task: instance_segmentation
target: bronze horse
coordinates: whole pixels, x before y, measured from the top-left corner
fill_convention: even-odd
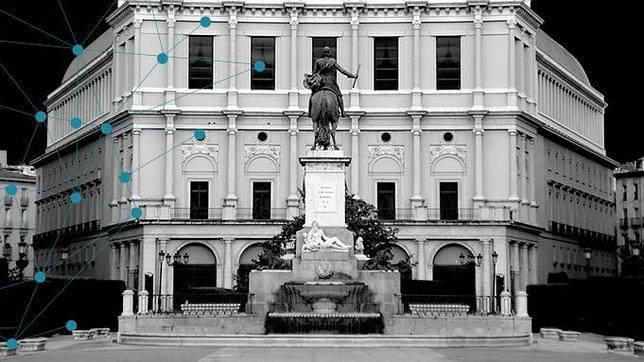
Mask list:
[[[311,149],[315,150],[318,146],[326,150],[332,146],[335,150],[339,150],[335,137],[339,116],[339,106],[337,97],[333,91],[325,88],[321,88],[311,96],[311,118],[313,122],[313,127],[315,138],[313,145]]]

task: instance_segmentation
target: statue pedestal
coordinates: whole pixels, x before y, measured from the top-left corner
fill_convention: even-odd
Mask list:
[[[345,217],[345,180],[346,166],[351,162],[351,158],[345,156],[342,150],[331,150],[319,151],[307,151],[306,156],[300,158],[300,162],[304,168],[305,204],[305,222],[304,227],[310,227],[313,221],[317,221],[321,228],[337,227],[346,228]]]

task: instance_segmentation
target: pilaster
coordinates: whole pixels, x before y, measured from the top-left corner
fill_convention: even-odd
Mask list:
[[[236,193],[236,160],[237,156],[236,151],[236,137],[237,131],[236,122],[237,118],[241,113],[241,111],[226,111],[225,114],[228,118],[228,126],[227,130],[228,134],[228,167],[227,194],[224,199],[222,219],[227,220],[232,220],[236,219],[236,208],[238,200]]]

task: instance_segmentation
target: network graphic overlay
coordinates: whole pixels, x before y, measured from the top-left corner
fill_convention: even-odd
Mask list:
[[[175,54],[174,50],[192,34],[201,29],[205,29],[217,25],[207,16],[202,17],[195,28],[186,34],[180,34],[179,39],[166,50],[156,20],[159,15],[157,7],[150,4],[153,20],[158,38],[158,54],[149,54],[120,51],[110,46],[105,49],[93,50],[87,48],[90,39],[97,28],[115,8],[116,2],[112,3],[89,33],[81,40],[77,39],[72,26],[74,19],[69,18],[61,1],[57,0],[66,26],[69,31],[69,39],[65,40],[44,30],[39,26],[0,8],[0,21],[11,21],[19,23],[46,36],[52,43],[38,43],[23,41],[18,39],[0,39],[0,43],[32,47],[45,47],[70,52],[79,59],[75,72],[81,72],[82,59],[90,52],[121,54],[130,57],[153,57],[157,61],[135,81],[136,86],[131,90],[132,94],[145,85],[146,81],[155,69],[165,67],[171,58],[186,58]],[[66,179],[80,179],[79,175],[94,162],[98,162],[96,150],[101,142],[97,142],[92,158],[81,160],[78,144],[83,126],[92,127],[86,132],[98,132],[102,141],[112,139],[114,129],[110,121],[111,116],[124,110],[127,102],[122,102],[118,109],[108,115],[107,119],[97,124],[88,124],[96,121],[82,119],[80,99],[75,104],[76,114],[69,118],[62,118],[51,115],[30,98],[28,89],[24,89],[20,82],[0,60],[0,72],[4,73],[11,82],[2,86],[15,88],[33,108],[25,110],[11,104],[0,104],[0,108],[6,109],[33,123],[33,132],[27,144],[22,158],[21,165],[29,164],[27,157],[39,128],[45,128],[46,135],[53,139],[50,129],[58,122],[68,122],[75,134],[75,158],[76,170],[64,166],[64,160],[55,148],[54,152]],[[34,288],[29,299],[24,301],[24,309],[14,335],[0,337],[10,351],[17,349],[21,339],[41,336],[63,330],[73,332],[78,326],[75,320],[68,320],[64,325],[52,330],[34,332],[30,328],[67,289],[73,281],[82,276],[90,264],[88,263],[68,278],[62,288],[31,318],[27,318],[33,301],[38,297],[38,287],[47,280],[48,276],[44,270],[50,270],[66,261],[54,264],[52,258],[61,237],[62,227],[58,227],[57,234],[43,265],[34,265],[35,272],[31,280],[22,280],[4,285],[0,289],[8,289],[34,280]],[[92,262],[102,253],[126,226],[136,223],[143,215],[143,209],[137,205],[135,200],[129,199],[130,206],[121,206],[83,198],[79,184],[64,192],[70,203],[64,212],[61,225],[65,225],[71,214],[85,203],[100,203],[99,207],[111,209],[128,207],[130,218],[110,226],[104,235],[88,241],[81,247],[69,254],[68,259],[83,252],[93,244],[97,245]],[[239,67],[239,71],[225,76],[202,88],[195,89],[150,107],[144,111],[160,113],[164,105],[202,90],[211,88],[217,84],[251,71],[262,72],[266,69],[266,62],[257,59],[254,63],[228,60],[202,59],[208,62],[233,63]],[[206,137],[206,129],[196,129],[191,136],[182,140],[158,155],[147,160],[142,160],[139,167],[127,170],[122,164],[117,172],[119,182],[131,188],[133,179],[143,167],[148,167],[167,153],[190,141],[203,141]],[[18,187],[15,183],[9,183],[0,193],[17,201]],[[99,114],[104,114],[98,96],[94,90],[93,96]],[[36,193],[46,193],[49,189],[43,188]],[[79,85],[81,77],[77,77],[75,85]],[[74,172],[77,177],[67,177]],[[10,34],[0,34],[4,38]]]

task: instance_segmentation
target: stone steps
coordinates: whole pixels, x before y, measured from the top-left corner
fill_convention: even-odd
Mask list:
[[[525,346],[531,343],[532,334],[512,336],[489,337],[483,336],[425,336],[403,335],[207,335],[185,334],[147,334],[119,333],[118,342],[123,344],[134,345],[185,346],[251,347],[334,347],[341,348],[364,347],[392,347],[407,348],[430,347],[496,347]]]

